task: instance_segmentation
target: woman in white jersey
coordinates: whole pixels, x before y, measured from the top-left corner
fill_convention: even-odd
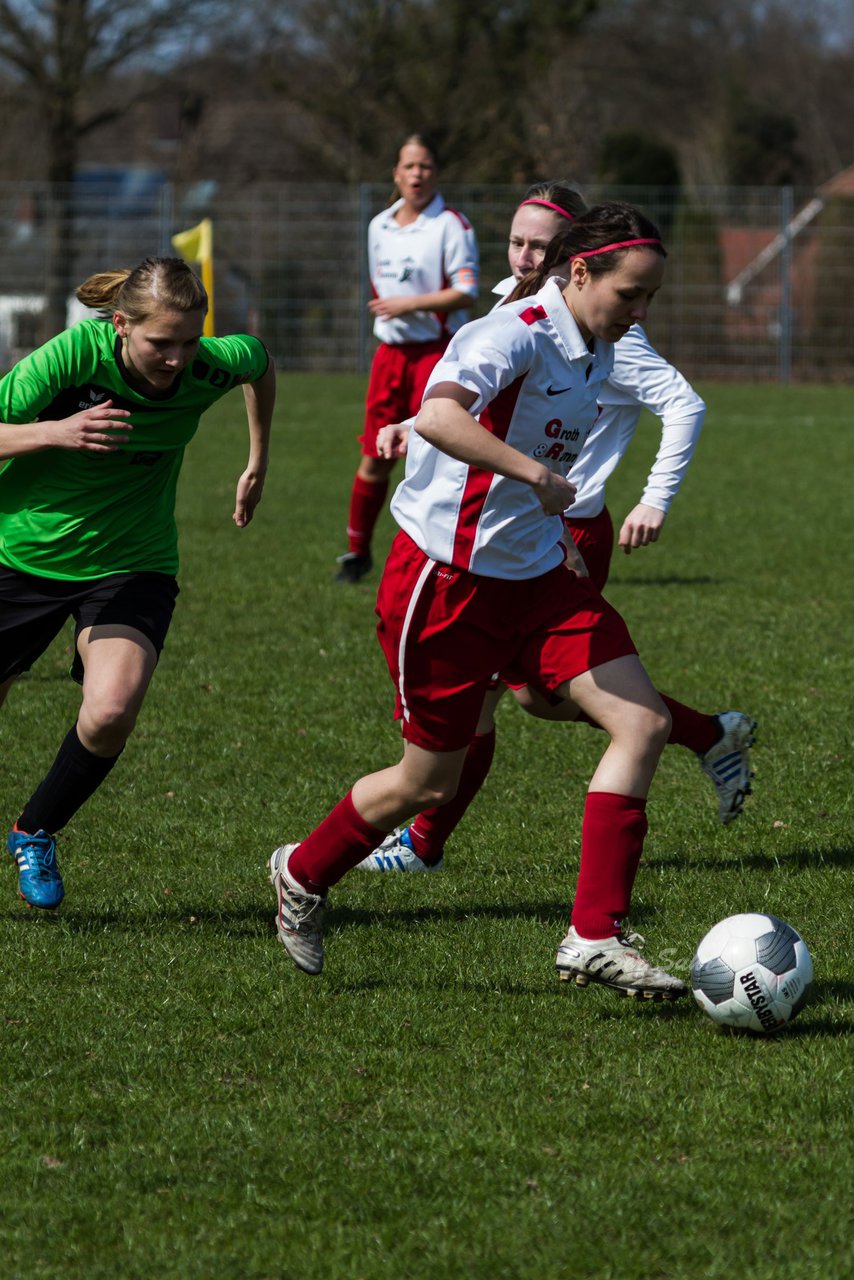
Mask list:
[[[377,455],[376,433],[387,424],[403,421],[418,412],[428,377],[452,335],[467,319],[466,309],[477,297],[478,259],[474,230],[463,215],[446,207],[438,188],[438,166],[434,146],[422,136],[414,133],[402,144],[393,175],[399,199],[370,222],[368,237],[369,271],[373,295],[369,308],[374,318],[374,334],[380,343],[372,363],[367,393],[364,431],[361,437],[362,457],[352,485],[348,521],[348,550],[338,558],[337,582],[357,583],[372,567],[371,545],[374,528],[385,503],[394,460]]]
[[[305,841],[277,848],[269,863],[278,902],[277,931],[297,967],[318,974],[323,966],[322,918],[328,889],[378,845],[380,838],[416,808],[452,799],[493,672],[512,666],[546,697],[558,695],[605,729],[611,739],[589,785],[582,828],[581,865],[569,929],[557,952],[560,976],[603,983],[631,996],[671,999],[686,993],[685,984],[647,961],[622,930],[643,845],[647,793],[669,731],[669,716],[641,665],[624,622],[589,581],[569,568],[561,514],[575,496],[566,476],[598,415],[597,392],[611,371],[614,344],[644,316],[663,276],[665,252],[656,228],[632,206],[613,204],[591,210],[568,228],[569,279],[528,278],[521,298],[460,330],[432,374],[409,448],[405,478],[395,494],[392,510],[401,528],[386,565],[378,597],[379,635],[396,689],[405,747],[400,763],[362,778]],[[564,448],[559,458],[549,448],[557,438]]]
[[[619,544],[626,553],[656,541],[694,450],[705,415],[705,405],[682,376],[651,345],[641,325],[635,324],[615,347],[613,371],[598,396],[602,411],[571,473],[577,497],[564,516],[565,526],[582,554],[589,577],[601,591],[607,581],[614,544],[613,524],[605,500],[605,483],[627,451],[644,406],[662,419],[661,443],[641,498],[621,523]],[[506,687],[502,684],[488,695],[476,735],[470,745],[457,792],[450,804],[421,811],[411,824],[393,833],[359,867],[365,871],[417,872],[441,869],[445,844],[481,788],[491,768],[496,742],[494,710]],[[738,817],[750,788],[750,758],[755,722],[742,712],[702,713],[658,691],[672,717],[669,744],[683,746],[697,755],[700,765],[715,786],[721,820],[725,825]],[[587,209],[579,193],[563,182],[547,182],[531,186],[513,215],[507,257],[513,274],[492,290],[503,300],[530,271],[539,267],[558,234]],[[578,715],[573,705],[545,699],[507,673],[517,700],[529,713],[548,720],[573,719]],[[389,428],[380,435],[379,448],[395,455],[404,455],[409,428]]]

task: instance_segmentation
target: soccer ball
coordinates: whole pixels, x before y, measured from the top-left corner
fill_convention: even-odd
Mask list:
[[[691,968],[691,984],[694,996],[701,1008],[718,1024],[767,1034],[776,1032],[794,1018],[806,1002],[811,987],[813,972],[811,957],[800,935],[788,924],[772,915],[747,913],[729,917],[716,924],[699,943]]]

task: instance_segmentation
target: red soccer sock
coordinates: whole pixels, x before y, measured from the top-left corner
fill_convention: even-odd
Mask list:
[[[388,478],[375,483],[364,480],[357,472],[352,488],[347,532],[349,551],[363,555],[369,553],[374,529],[380,514],[384,507],[389,485]]]
[[[620,932],[622,919],[629,914],[632,890],[647,828],[646,799],[607,792],[588,792],[582,827],[581,864],[572,913],[572,924],[583,938],[593,939],[615,936]]]
[[[335,883],[382,842],[388,832],[371,826],[360,815],[354,805],[351,790],[311,834],[294,849],[288,864],[289,873],[305,888],[313,893],[323,892]]]
[[[408,829],[415,853],[427,863],[437,863],[442,856],[445,843],[460,821],[482,786],[489,772],[494,755],[496,735],[494,728],[485,734],[473,737],[467,751],[456,795],[451,801],[441,806],[421,811]]]
[[[705,754],[721,737],[721,728],[716,716],[699,712],[675,700],[659,691],[659,695],[670,713],[672,724],[668,744],[683,746],[698,754]]]

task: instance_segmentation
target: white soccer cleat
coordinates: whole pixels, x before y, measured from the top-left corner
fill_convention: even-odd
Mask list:
[[[375,872],[435,872],[443,870],[443,857],[435,864],[427,863],[417,855],[412,845],[408,828],[404,827],[391,832],[383,841],[378,848],[357,864],[354,869]]]
[[[278,906],[276,921],[278,937],[297,967],[309,974],[316,975],[322,971],[324,959],[323,920],[327,895],[316,895],[306,891],[288,872],[288,861],[297,844],[289,844],[276,849],[270,859],[270,880],[277,894]]]
[[[596,940],[583,939],[571,925],[558,950],[555,964],[561,981],[573,981],[582,988],[592,982],[604,985],[625,995],[642,1000],[674,1000],[687,994],[688,988],[684,982],[654,966],[640,954],[638,947],[643,945],[644,939],[634,932]]]
[[[724,731],[720,740],[704,754],[698,757],[703,772],[712,780],[717,792],[721,822],[725,825],[736,819],[742,811],[745,797],[751,793],[750,779],[754,776],[750,769],[749,750],[755,739],[756,722],[749,716],[743,713],[732,711],[715,716]]]

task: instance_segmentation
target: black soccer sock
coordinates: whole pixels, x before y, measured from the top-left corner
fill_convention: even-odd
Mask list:
[[[78,738],[76,723],[66,736],[50,769],[25,806],[17,823],[19,830],[33,834],[41,829],[53,835],[62,828],[102,783],[118,759],[121,752],[110,758],[96,756],[83,746]]]

